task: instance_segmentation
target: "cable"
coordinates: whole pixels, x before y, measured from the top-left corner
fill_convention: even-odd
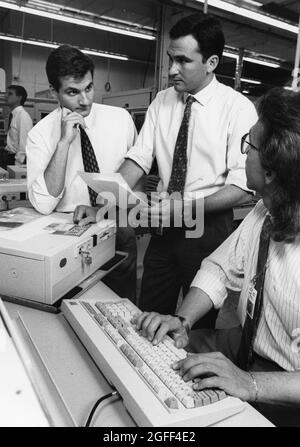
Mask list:
[[[89,427],[90,425],[95,412],[99,405],[105,400],[118,394],[119,394],[118,391],[113,391],[103,396],[97,400],[89,414],[89,415],[85,424],[85,427]]]

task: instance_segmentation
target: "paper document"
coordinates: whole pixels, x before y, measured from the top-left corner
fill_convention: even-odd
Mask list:
[[[80,171],[78,172],[80,176],[87,185],[96,192],[102,197],[110,202],[109,195],[113,195],[115,199],[115,203],[122,209],[128,208],[128,206],[133,206],[140,203],[148,207],[148,202],[146,201],[146,197],[144,193],[137,191],[132,191],[131,189],[120,173],[105,174],[97,173],[89,173]]]
[[[0,231],[7,230],[19,227],[26,223],[31,222],[42,216],[33,209],[20,207],[8,211],[4,211],[0,213]]]
[[[59,235],[75,236],[79,237],[91,227],[91,224],[83,225],[84,226],[75,225],[71,223],[59,223],[55,222],[57,223],[52,223],[48,225],[43,229],[52,234]]]

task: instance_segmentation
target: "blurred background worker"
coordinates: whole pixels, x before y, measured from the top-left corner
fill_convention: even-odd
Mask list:
[[[10,85],[7,90],[6,102],[10,110],[8,122],[7,135],[7,142],[3,151],[1,151],[0,164],[5,170],[8,165],[20,165],[26,163],[26,155],[25,151],[27,136],[33,125],[31,117],[23,107],[27,98],[27,92],[24,87],[17,85]]]

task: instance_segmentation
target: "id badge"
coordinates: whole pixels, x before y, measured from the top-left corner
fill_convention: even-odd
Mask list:
[[[247,308],[247,313],[252,320],[253,318],[254,312],[256,299],[257,295],[257,292],[253,284],[252,283],[249,287],[248,295]]]

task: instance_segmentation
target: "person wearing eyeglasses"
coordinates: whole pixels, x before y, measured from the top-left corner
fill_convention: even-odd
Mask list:
[[[241,140],[241,152],[247,155],[246,164],[247,186],[261,194],[262,198],[239,226],[220,247],[204,260],[192,283],[191,287],[176,316],[145,312],[134,321],[137,327],[155,346],[168,333],[174,336],[177,347],[186,347],[194,353],[172,366],[186,381],[193,380],[195,391],[218,387],[228,394],[250,402],[276,425],[300,425],[300,94],[276,88],[263,97],[258,106],[259,120]],[[227,296],[228,289],[240,292],[240,297],[237,312],[241,325],[227,330],[189,330],[212,308],[220,308]]]
[[[28,112],[23,108],[27,98],[27,92],[23,86],[17,85],[11,85],[7,88],[6,101],[10,111],[8,122],[7,135],[7,141],[3,152],[1,150],[2,159],[1,164],[4,169],[6,169],[7,165],[21,165],[25,163],[26,159],[26,155],[25,151],[28,132],[32,129],[33,125],[32,120]]]

